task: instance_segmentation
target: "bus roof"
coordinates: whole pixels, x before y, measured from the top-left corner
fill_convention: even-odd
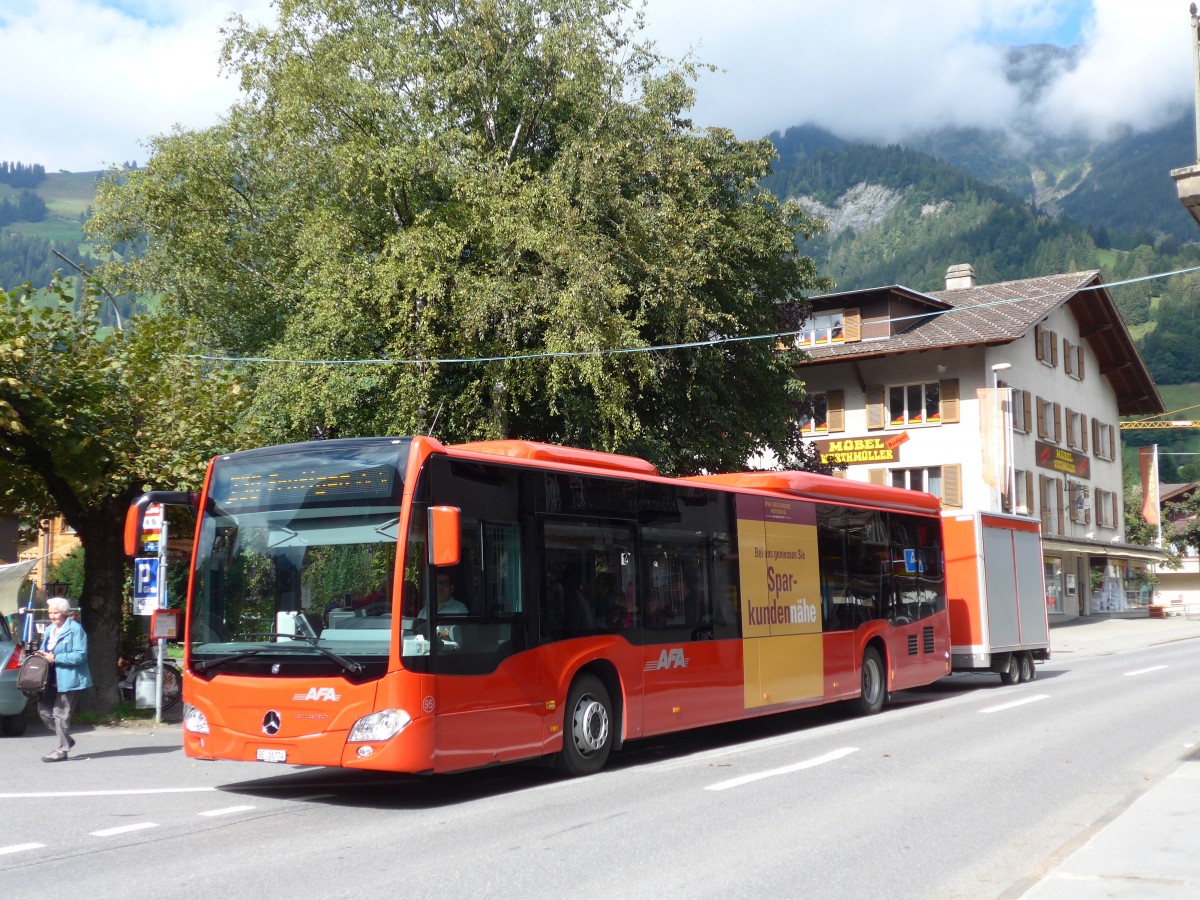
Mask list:
[[[889,486],[872,484],[801,471],[763,471],[671,478],[671,481],[702,484],[785,494],[815,501],[846,503],[919,512],[937,515],[940,511],[940,500],[933,495]],[[637,457],[568,447],[525,440],[491,440],[448,445],[447,450],[491,455],[643,476],[662,476],[652,463]]]
[[[659,472],[652,463],[637,457],[561,446],[525,440],[491,440],[449,445],[448,449],[519,458],[539,462],[547,462],[623,472],[647,476],[658,476]]]
[[[931,494],[883,485],[873,484],[802,471],[767,471],[698,476],[678,480],[781,493],[817,501],[855,504],[938,514],[940,510],[940,500]]]

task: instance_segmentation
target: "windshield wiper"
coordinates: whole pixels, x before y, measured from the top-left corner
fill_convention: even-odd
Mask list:
[[[268,649],[264,647],[251,649],[226,656],[210,660],[205,660],[194,662],[192,668],[198,672],[204,672],[211,668],[247,657],[253,656],[261,653]]]
[[[364,671],[364,667],[356,661],[348,659],[320,645],[315,638],[300,634],[276,633],[267,633],[263,637],[280,638],[286,638],[301,641],[318,652],[342,666],[344,670],[356,675],[360,674]]]

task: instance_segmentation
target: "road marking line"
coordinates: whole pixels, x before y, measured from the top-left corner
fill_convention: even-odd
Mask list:
[[[0,799],[24,799],[47,798],[78,797],[123,796],[182,793],[205,792],[213,792],[220,789],[216,787],[195,787],[191,788],[133,789],[128,790],[92,791],[38,792],[0,794]]]
[[[1014,701],[980,710],[980,713],[992,713],[1010,709],[1041,700],[1048,699],[1050,695],[1043,694],[1039,695],[1034,695]]]
[[[157,823],[147,822],[139,823],[111,828],[89,833],[91,836],[100,837],[106,837],[136,831],[159,827]]]
[[[200,812],[198,815],[203,816],[218,816],[253,810],[257,807],[250,805],[236,806]]]
[[[762,779],[788,774],[838,760],[859,750],[856,746],[839,749],[815,758],[791,765],[739,777],[707,786],[704,790],[719,791],[736,787]]]
[[[1151,667],[1125,673],[1125,677],[1129,677],[1136,676],[1168,668],[1168,665],[1158,665]]]
[[[5,847],[0,847],[0,855],[22,852],[43,848],[46,845],[38,843],[27,843],[25,844],[13,845]]]

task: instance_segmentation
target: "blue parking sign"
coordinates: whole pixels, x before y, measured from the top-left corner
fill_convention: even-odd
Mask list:
[[[134,615],[148,615],[158,608],[159,599],[158,594],[158,581],[159,561],[158,557],[144,557],[134,559]]]

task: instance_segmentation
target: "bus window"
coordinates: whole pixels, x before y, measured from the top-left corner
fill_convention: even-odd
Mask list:
[[[543,572],[542,577],[541,642],[601,633],[623,632],[636,625],[634,601],[634,549],[633,528],[630,524],[582,519],[559,519],[546,516],[541,522]]]

